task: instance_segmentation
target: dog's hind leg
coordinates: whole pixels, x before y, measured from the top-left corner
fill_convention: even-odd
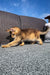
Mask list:
[[[44,44],[43,43],[41,39],[42,38],[38,38],[37,40],[40,45]]]

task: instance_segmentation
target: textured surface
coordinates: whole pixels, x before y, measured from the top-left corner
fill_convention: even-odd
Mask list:
[[[42,45],[33,44],[35,45],[27,45],[14,47],[6,48],[1,48],[0,46],[0,75],[50,75],[50,43],[45,43],[41,46]]]
[[[6,12],[4,12],[0,11],[0,43],[7,43],[9,41],[5,38],[8,36],[8,32],[7,34],[6,30],[12,27],[18,26],[19,28],[20,26],[19,16],[17,15]]]
[[[32,28],[40,30],[43,30],[43,26],[44,27],[46,22],[42,19],[37,18],[33,17],[21,16],[20,15],[21,20],[21,24],[22,28]]]

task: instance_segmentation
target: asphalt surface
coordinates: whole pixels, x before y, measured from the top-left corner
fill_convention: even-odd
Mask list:
[[[0,75],[50,75],[50,43],[45,43],[42,45],[33,44],[35,45],[31,44],[33,45],[30,44],[30,45],[19,46],[7,48],[1,48],[0,46]]]

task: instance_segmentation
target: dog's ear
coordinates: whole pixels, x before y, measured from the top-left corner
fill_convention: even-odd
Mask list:
[[[7,29],[6,32],[10,32],[10,29]]]
[[[5,30],[8,32],[14,32],[16,31],[12,28]]]

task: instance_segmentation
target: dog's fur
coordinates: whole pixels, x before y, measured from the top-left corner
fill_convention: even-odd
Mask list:
[[[50,22],[48,23],[46,23],[43,29],[45,32],[47,29],[48,26],[50,29]],[[50,40],[50,30],[45,36],[45,40]]]
[[[17,27],[14,27],[9,29],[6,31],[10,33],[12,38],[13,38],[15,39],[11,42],[5,45],[0,46],[3,48],[5,48],[17,45],[21,42],[23,42],[19,45],[23,46],[24,45],[24,41],[32,41],[33,43],[34,44],[37,40],[39,44],[42,45],[43,43],[40,37],[40,35],[43,35],[47,33],[50,29],[48,27],[47,31],[43,32],[40,31],[35,29],[21,29]]]
[[[50,27],[50,23],[47,23],[44,25]]]

